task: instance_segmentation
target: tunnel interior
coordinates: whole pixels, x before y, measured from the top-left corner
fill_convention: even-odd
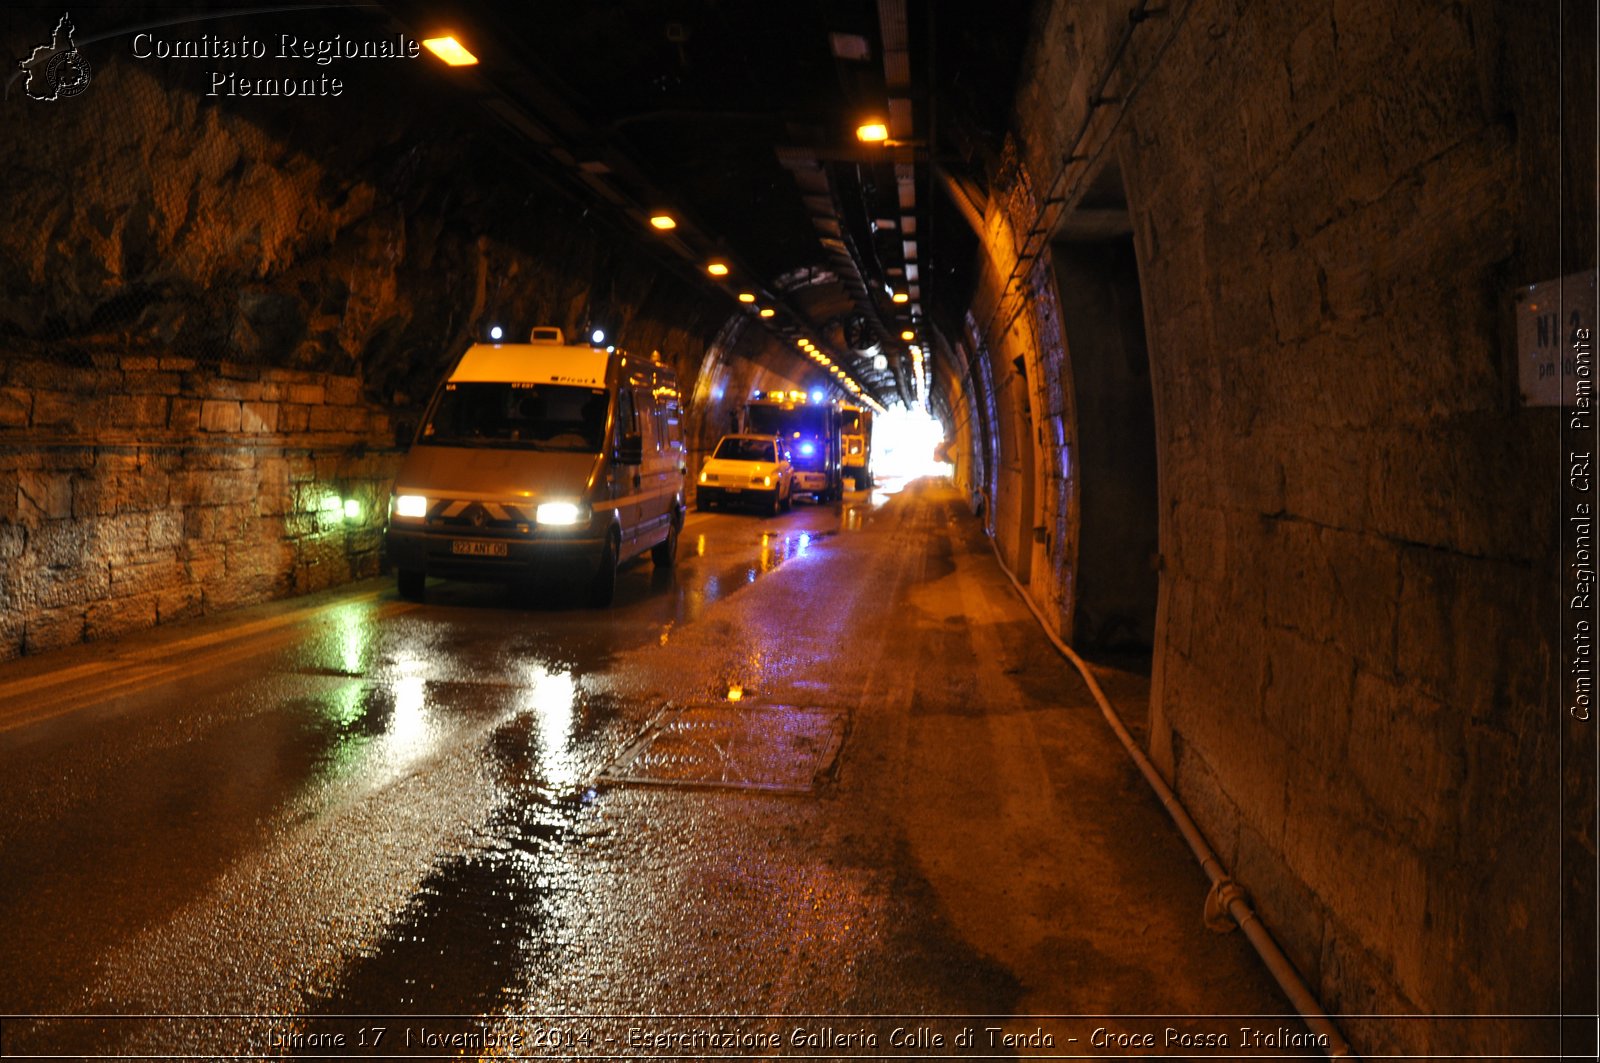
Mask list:
[[[755,391],[824,389],[829,398],[929,410],[944,427],[956,486],[1049,630],[1077,648],[1141,656],[1152,674],[1149,750],[1330,1012],[1546,1013],[1593,975],[1559,947],[1560,927],[1593,926],[1593,897],[1523,876],[1594,843],[1594,817],[1571,782],[1587,763],[1548,719],[1564,658],[1555,633],[1527,619],[1561,611],[1548,571],[1565,546],[1549,487],[1563,447],[1562,406],[1530,402],[1519,387],[1517,291],[1595,269],[1593,50],[1546,47],[1595,37],[1584,5],[1305,3],[1245,7],[1202,0],[732,5],[709,1],[434,6],[401,1],[365,8],[254,14],[142,4],[75,12],[72,32],[93,77],[70,97],[12,74],[0,115],[0,658],[19,657],[375,575],[393,475],[424,403],[451,360],[494,325],[515,336],[546,324],[664,359],[683,382],[692,470]],[[14,72],[62,26],[33,7],[0,13],[0,40]],[[478,59],[456,68],[404,45],[448,31]],[[305,55],[332,42],[395,41],[393,56]],[[1496,1052],[1533,1051],[1510,1026],[1484,1036]],[[1427,1051],[1403,1025],[1369,1050]],[[1561,822],[1521,794],[1565,792]],[[868,117],[884,125],[879,142],[857,138]]]

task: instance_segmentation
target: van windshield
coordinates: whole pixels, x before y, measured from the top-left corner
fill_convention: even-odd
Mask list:
[[[608,402],[606,390],[568,385],[485,382],[448,382],[421,434],[420,443],[453,446],[504,446],[597,453],[602,449]]]

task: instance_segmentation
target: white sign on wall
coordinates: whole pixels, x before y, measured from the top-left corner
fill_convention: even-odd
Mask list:
[[[1525,406],[1576,406],[1581,392],[1586,407],[1593,399],[1595,380],[1594,347],[1596,316],[1596,271],[1589,271],[1527,286],[1517,294],[1517,327],[1520,389]]]

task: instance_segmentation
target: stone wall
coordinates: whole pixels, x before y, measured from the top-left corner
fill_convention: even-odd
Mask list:
[[[191,358],[129,356],[92,368],[67,368],[34,360],[0,360],[0,657],[12,657],[292,593],[303,593],[377,572],[380,535],[397,456],[387,416],[364,403],[353,376],[222,364],[200,372]]]
[[[1557,105],[1556,7],[1498,3],[1397,5],[1349,0],[1263,5],[1191,0],[1129,25],[1127,3],[1060,0],[1042,5],[1017,101],[1014,168],[994,173],[973,340],[1000,381],[1023,359],[1032,393],[997,395],[1003,421],[1028,420],[1033,460],[1012,456],[991,475],[1002,555],[1031,579],[1034,598],[1071,614],[1075,560],[1068,550],[1094,492],[1055,451],[1077,446],[1071,321],[1062,330],[1048,247],[1028,269],[1013,268],[1052,197],[1073,205],[1106,166],[1120,166],[1133,228],[1156,411],[1161,561],[1150,751],[1329,1011],[1360,1014],[1549,1013],[1559,1004],[1564,840],[1593,854],[1593,817],[1577,817],[1562,839],[1558,750],[1566,736],[1555,696],[1556,616],[1558,413],[1517,405],[1512,289],[1594,264],[1592,137],[1557,143],[1555,128],[1584,125]],[[1461,1042],[1418,1022],[1354,1022],[1349,1033],[1365,1051],[1440,1052]],[[1489,1023],[1468,1033],[1476,1051],[1513,1055],[1551,1047],[1516,1023]],[[1563,196],[1551,171],[1576,174],[1590,222],[1562,234],[1551,224]],[[1016,546],[1035,514],[1051,520],[1045,557],[1023,558]],[[1029,499],[1031,468],[1043,493],[1031,515],[1009,499]]]

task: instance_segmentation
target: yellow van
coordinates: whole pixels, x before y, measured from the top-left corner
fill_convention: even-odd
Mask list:
[[[565,342],[560,329],[540,327],[528,343],[474,344],[464,353],[435,393],[397,476],[386,531],[387,554],[403,597],[422,600],[427,576],[513,582],[544,572],[590,572],[589,599],[595,606],[611,604],[619,563],[649,549],[657,566],[673,566],[684,519],[685,450],[681,430],[681,402],[673,372],[658,362]]]

